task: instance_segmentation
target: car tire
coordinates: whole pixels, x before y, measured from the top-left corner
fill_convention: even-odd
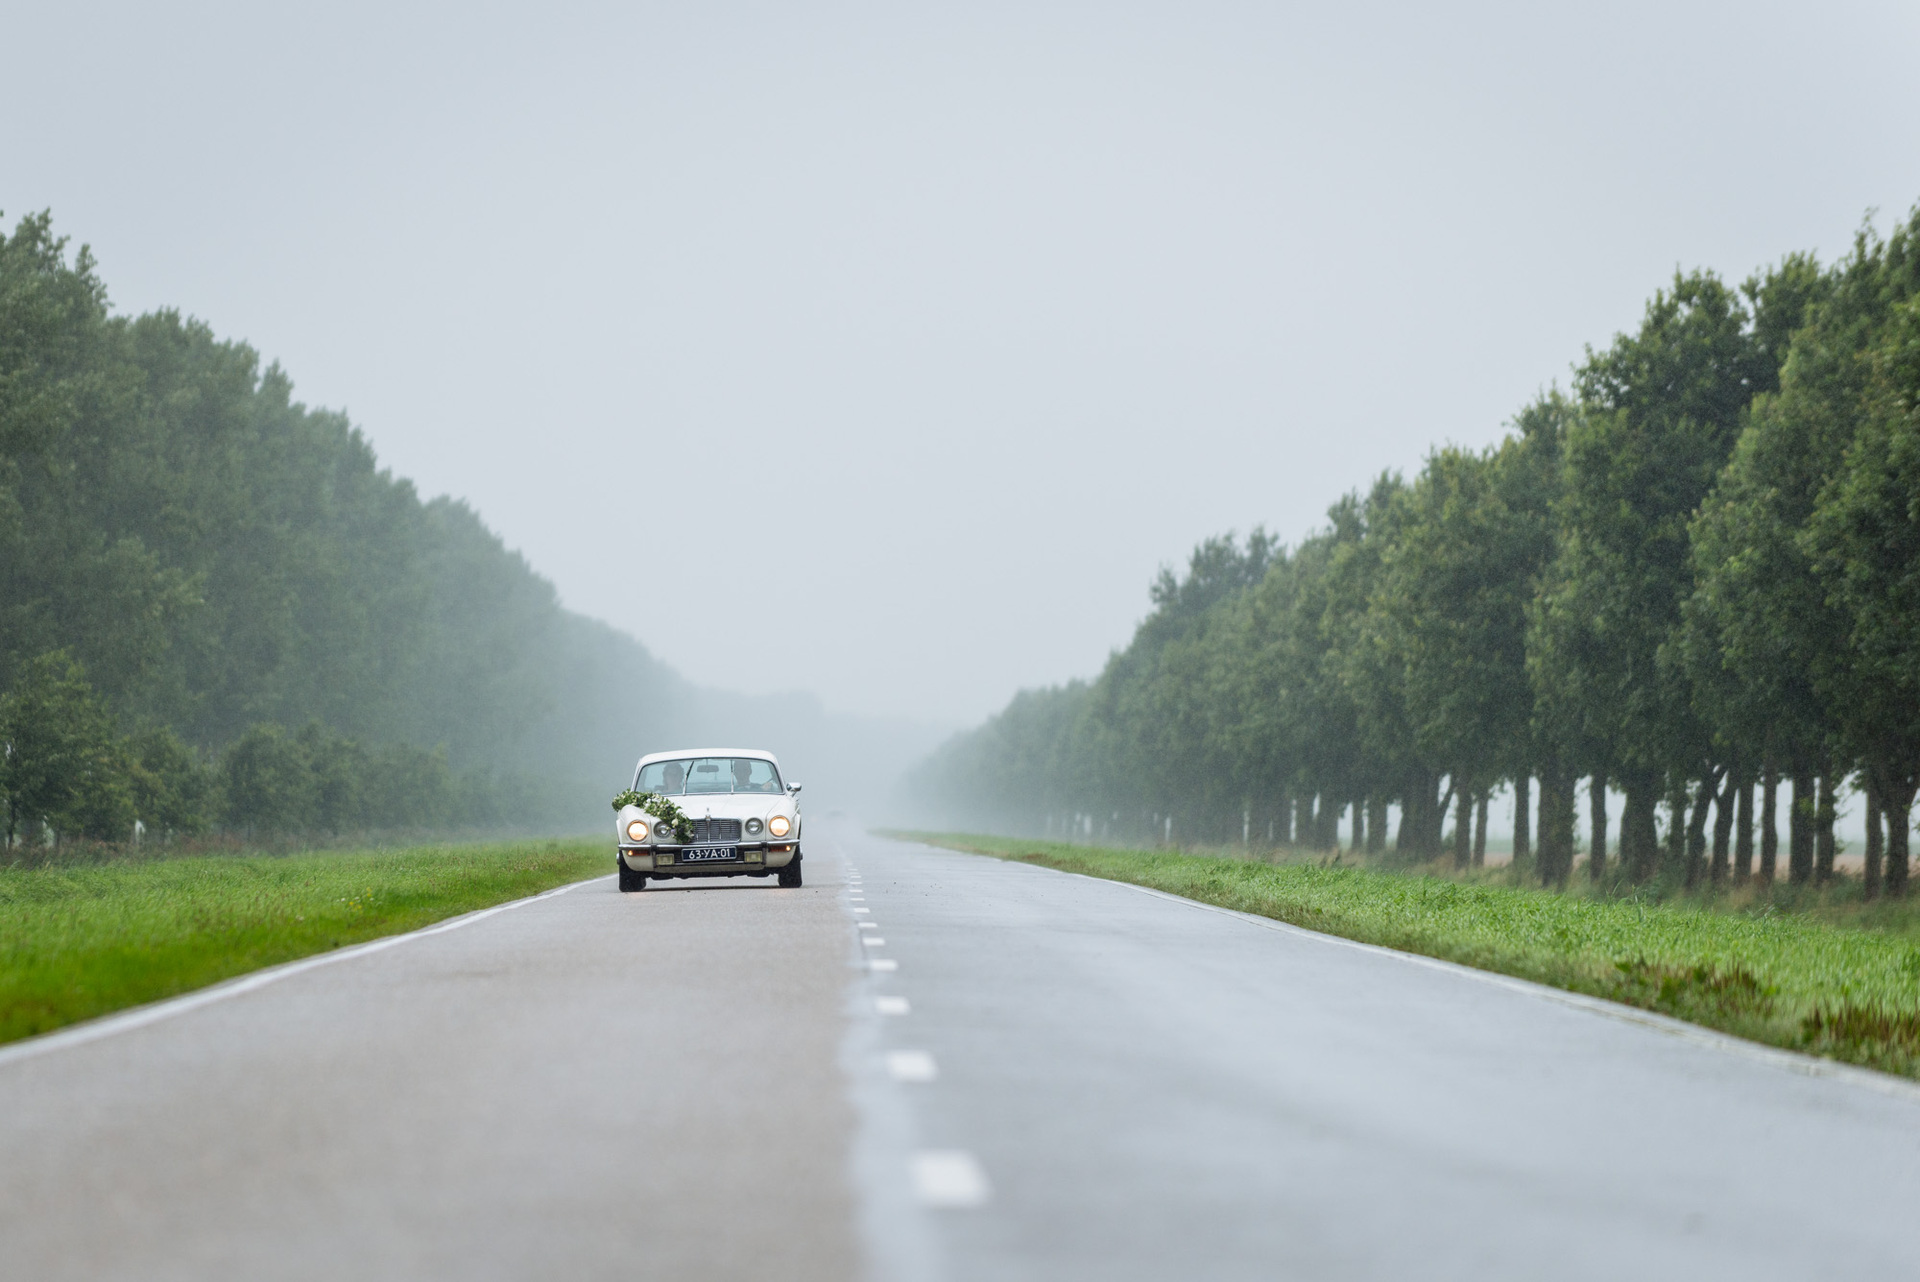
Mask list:
[[[641,872],[635,872],[628,867],[623,859],[617,859],[618,889],[622,892],[635,892],[643,890],[648,876]]]
[[[785,866],[778,870],[778,886],[785,888],[797,888],[803,886],[802,860],[797,856]]]

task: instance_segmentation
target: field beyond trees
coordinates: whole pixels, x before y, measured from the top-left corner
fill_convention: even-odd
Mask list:
[[[255,856],[213,856],[36,867],[0,867],[0,1044],[82,1020],[173,996],[271,965],[419,927],[610,871],[609,847],[599,839]]]
[[[962,834],[899,833],[902,838],[1139,885],[1347,938],[1497,972],[1658,1012],[1757,1042],[1920,1078],[1920,904],[1863,903],[1855,896],[1808,890],[1799,911],[1782,912],[1773,901],[1746,894],[1669,901],[1551,893],[1494,883],[1486,873],[1441,878],[1300,859],[1287,862]]]

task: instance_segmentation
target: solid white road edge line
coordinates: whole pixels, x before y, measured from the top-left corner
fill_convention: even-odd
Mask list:
[[[1183,906],[1232,918],[1258,927],[1395,959],[1650,1029],[1702,1046],[1771,1065],[1801,1076],[1842,1080],[1889,1097],[1920,1103],[1920,1084],[1862,1068],[1753,1042],[1670,1017],[1615,1002],[1445,960],[1361,942],[1272,919],[1217,906],[1132,883],[1082,874],[1009,859],[1001,862],[1128,889]],[[970,853],[929,846],[923,848],[950,854]]]
[[[478,910],[430,926],[262,969],[185,995],[106,1015],[0,1048],[0,1067],[144,1027],[269,985],[313,969],[362,957],[420,938],[458,929],[503,912],[560,895],[576,888],[613,878],[609,875],[571,883],[540,894]]]

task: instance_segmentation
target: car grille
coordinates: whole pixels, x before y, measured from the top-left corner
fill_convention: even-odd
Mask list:
[[[742,822],[737,819],[703,819],[692,820],[693,835],[692,844],[714,844],[740,841],[742,832]]]

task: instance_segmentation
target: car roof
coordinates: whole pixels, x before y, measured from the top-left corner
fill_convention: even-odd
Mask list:
[[[767,760],[778,767],[778,761],[774,754],[765,750],[729,748],[695,748],[655,752],[643,756],[637,764],[637,769],[659,760],[705,757],[741,757]]]

